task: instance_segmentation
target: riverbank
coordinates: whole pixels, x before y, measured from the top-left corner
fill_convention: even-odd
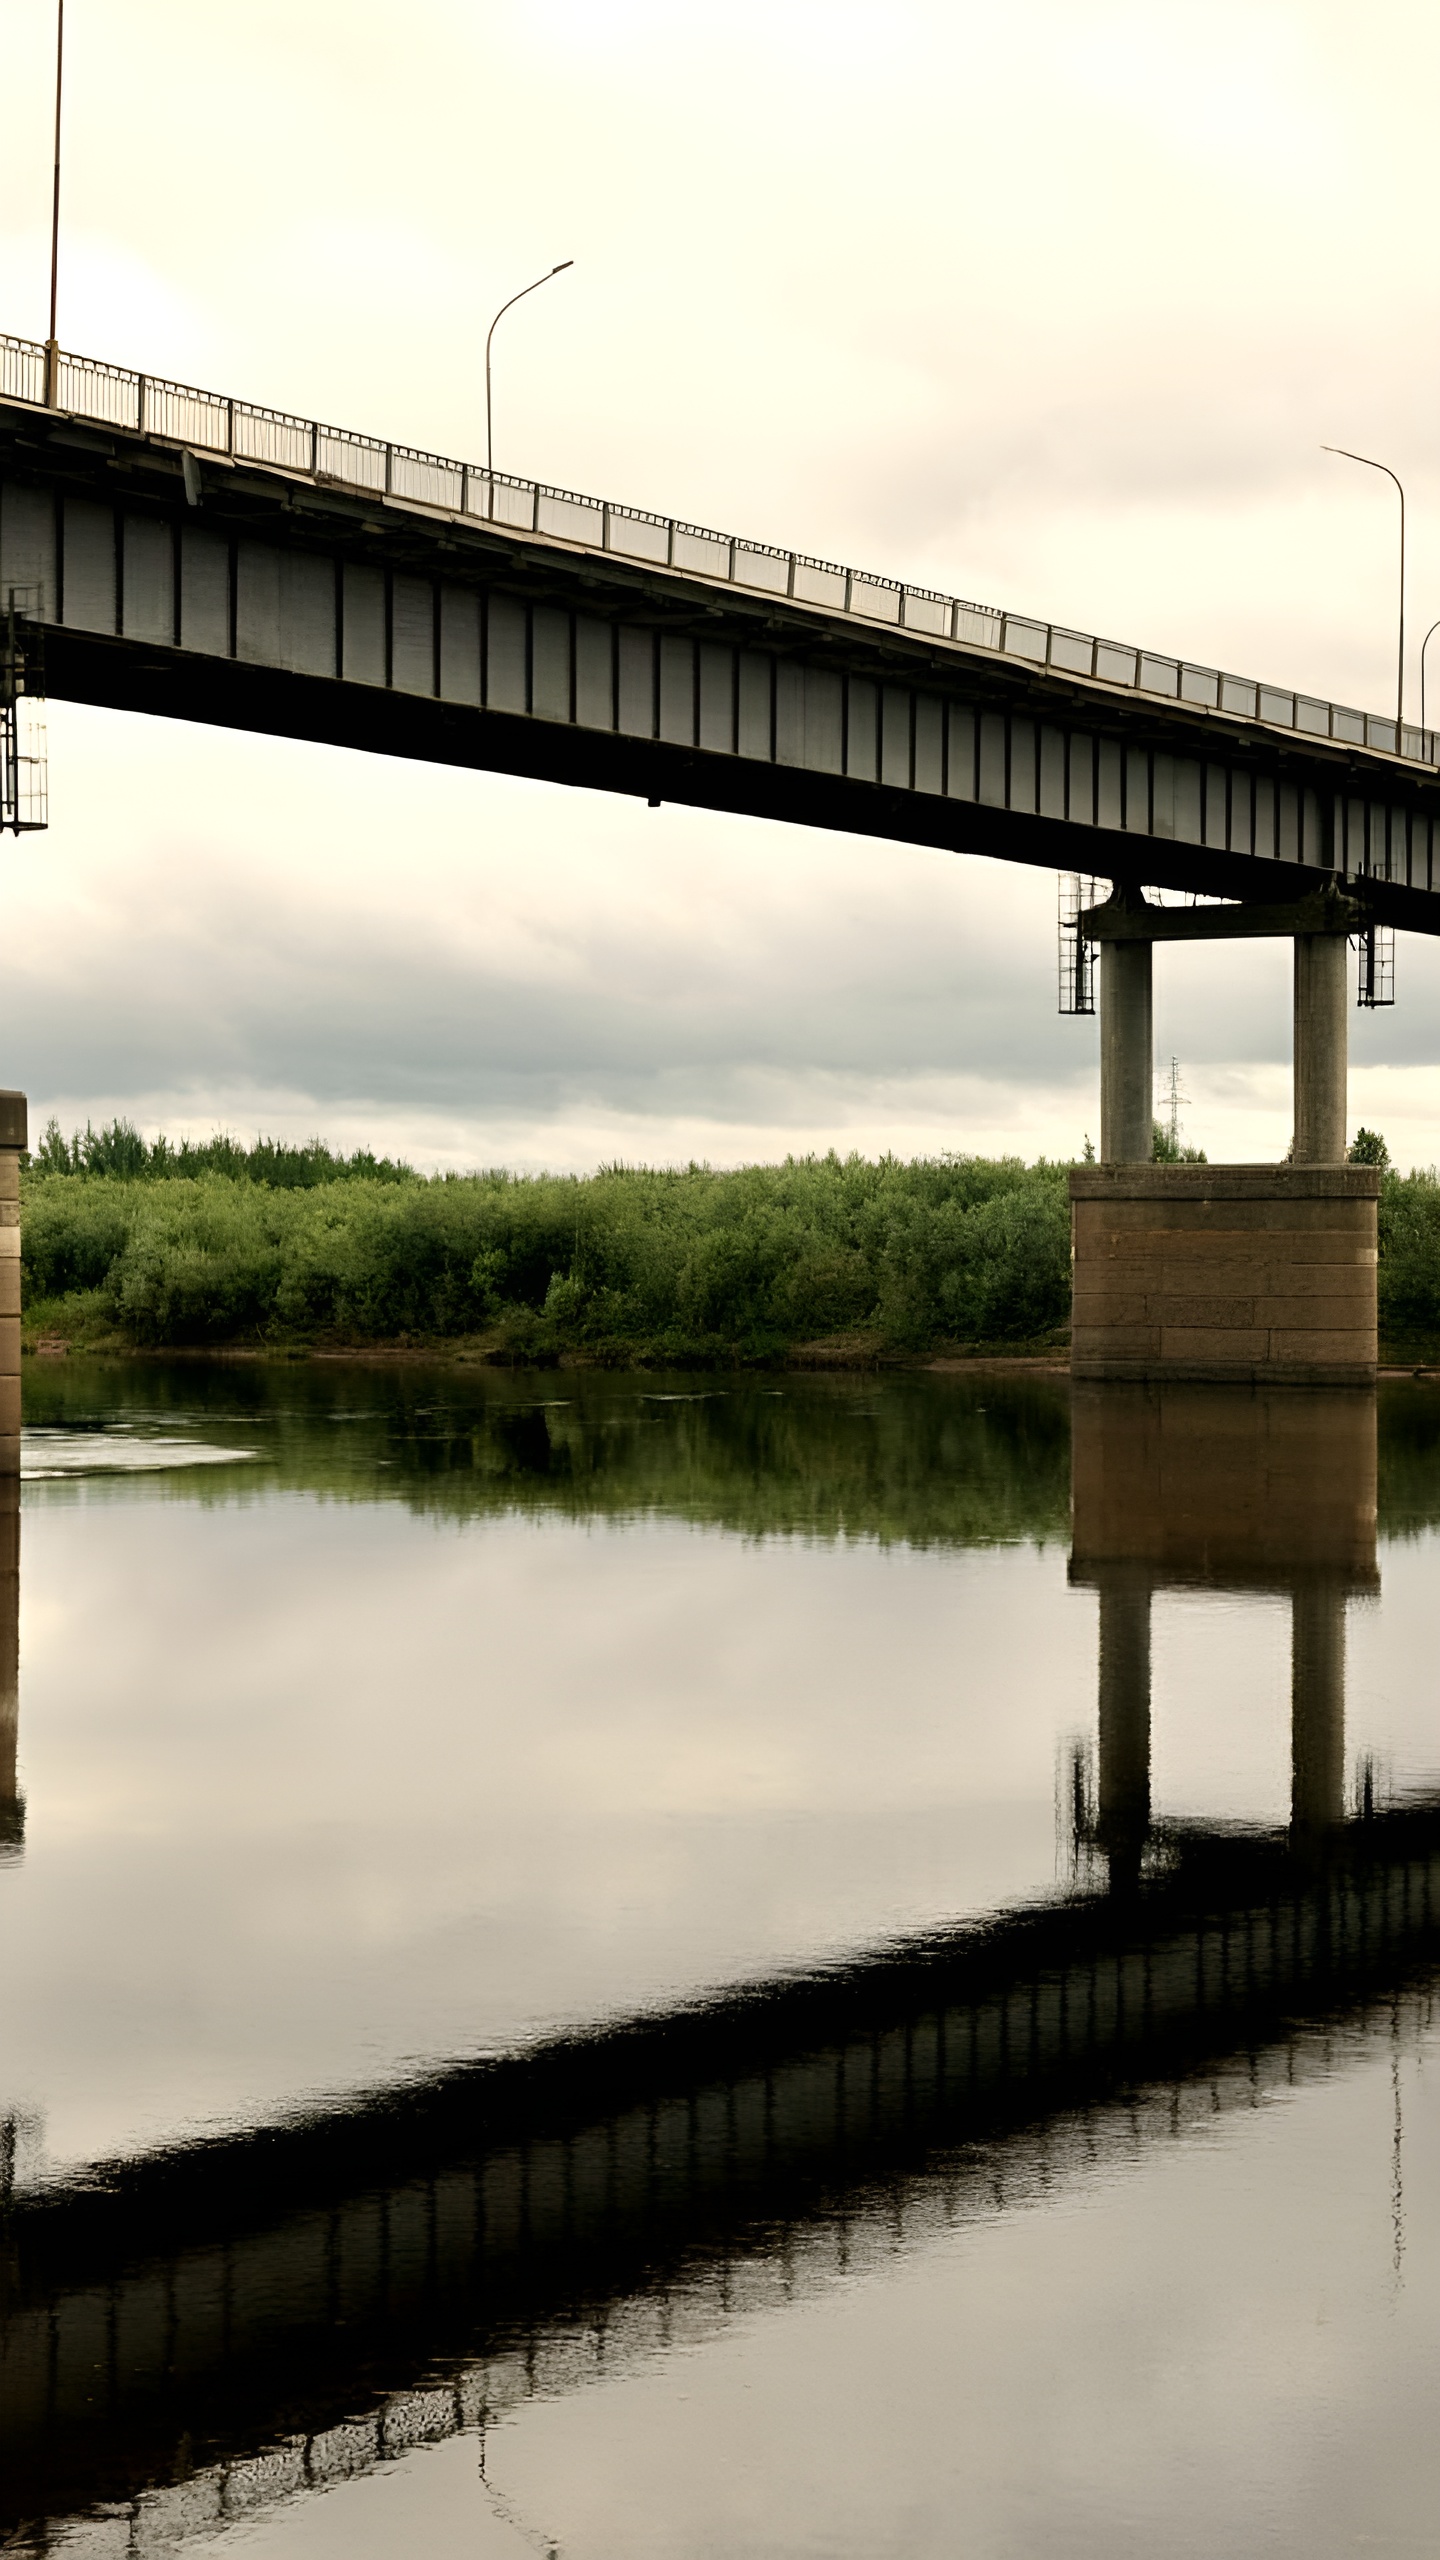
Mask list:
[[[41,1360],[91,1356],[137,1363],[339,1366],[408,1370],[427,1368],[516,1371],[531,1365],[559,1374],[660,1373],[672,1364],[659,1359],[601,1360],[575,1350],[557,1353],[552,1360],[529,1364],[486,1342],[425,1341],[314,1344],[275,1342],[197,1346],[142,1346],[117,1335],[55,1332],[44,1320],[22,1328],[22,1352]],[[795,1377],[890,1375],[1003,1375],[1069,1377],[1069,1353],[1063,1345],[1028,1351],[951,1348],[946,1351],[905,1355],[846,1342],[803,1345],[772,1363],[708,1363],[702,1374],[719,1377],[783,1374]]]
[[[413,1349],[505,1365],[765,1367],[781,1364],[866,1366],[944,1354],[1056,1351],[1069,1323],[1069,1225],[1064,1166],[964,1158],[871,1162],[831,1157],[729,1171],[609,1168],[589,1178],[494,1174],[439,1179],[351,1172],[298,1185],[224,1171],[123,1173],[35,1165],[23,1176],[22,1243],[27,1339],[98,1350],[252,1349],[273,1353]]]
[[[1070,1282],[1067,1166],[1006,1159],[800,1159],[726,1172],[609,1167],[591,1177],[421,1177],[405,1166],[327,1157],[324,1150],[122,1148],[105,1141],[93,1163],[56,1144],[23,1174],[22,1243],[26,1349],[294,1358],[423,1358],[501,1367],[873,1370],[1009,1360],[1063,1366],[1067,1360]],[[1381,1362],[1402,1371],[1440,1363],[1440,1183],[1433,1173],[1386,1174],[1379,1208]]]

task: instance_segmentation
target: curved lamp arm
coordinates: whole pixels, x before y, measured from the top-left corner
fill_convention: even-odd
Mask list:
[[[491,383],[491,344],[497,323],[513,305],[574,264],[573,258],[560,262],[509,299],[496,313],[487,332],[485,352],[487,453],[487,479],[493,475],[492,396]]]
[[[1400,584],[1397,695],[1397,749],[1400,743],[1398,732],[1404,717],[1404,614],[1405,590],[1405,492],[1398,477],[1389,466],[1345,449],[1322,445],[1323,450],[1376,469],[1390,477],[1398,492],[1400,503]]]

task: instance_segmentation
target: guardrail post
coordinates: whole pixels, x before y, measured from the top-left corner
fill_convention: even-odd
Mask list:
[[[234,452],[234,435],[235,403],[233,399],[227,399],[225,404],[226,412],[226,435],[225,452],[233,458]]]
[[[145,418],[147,378],[142,372],[137,378],[137,430],[143,434],[146,430],[146,422]]]
[[[387,442],[384,448],[385,461],[384,472],[384,494],[388,495],[392,494],[392,475],[393,449],[391,444]]]
[[[309,466],[312,476],[318,472],[318,447],[319,435],[318,422],[312,421],[310,427],[310,455]]]
[[[611,547],[611,509],[609,503],[602,503],[602,550],[609,551]]]
[[[796,557],[793,553],[787,556],[787,578],[786,593],[788,598],[793,598],[795,591]]]

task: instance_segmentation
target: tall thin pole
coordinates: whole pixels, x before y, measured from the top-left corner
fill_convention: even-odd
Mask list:
[[[1425,724],[1426,700],[1426,652],[1431,639],[1440,627],[1440,620],[1431,625],[1422,642],[1420,657],[1421,725],[1423,731]]]
[[[1405,492],[1398,477],[1389,466],[1343,448],[1335,448],[1325,445],[1322,449],[1376,469],[1390,477],[1398,492],[1400,504],[1399,605],[1399,628],[1397,694],[1397,751],[1401,744],[1399,731],[1404,719],[1404,628],[1405,606]]]
[[[61,125],[63,62],[63,26],[64,0],[57,0],[57,28],[54,147],[49,325],[45,369],[45,403],[51,406],[58,406],[58,345],[57,340],[58,276],[61,170]]]
[[[561,262],[511,298],[497,311],[487,334],[485,356],[487,456],[486,464],[487,480],[493,476],[492,383],[491,358],[491,344],[497,323],[514,304],[559,273],[574,265],[574,260],[568,259]]]

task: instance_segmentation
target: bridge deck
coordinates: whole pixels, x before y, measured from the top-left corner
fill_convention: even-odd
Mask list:
[[[61,410],[42,407],[43,350],[0,338],[0,598],[13,587],[45,628],[47,689],[62,697],[771,817],[1186,890],[1248,898],[1294,897],[1326,871],[1360,884],[1376,913],[1419,930],[1440,930],[1440,750],[1435,733],[815,560],[72,357],[61,358]]]

